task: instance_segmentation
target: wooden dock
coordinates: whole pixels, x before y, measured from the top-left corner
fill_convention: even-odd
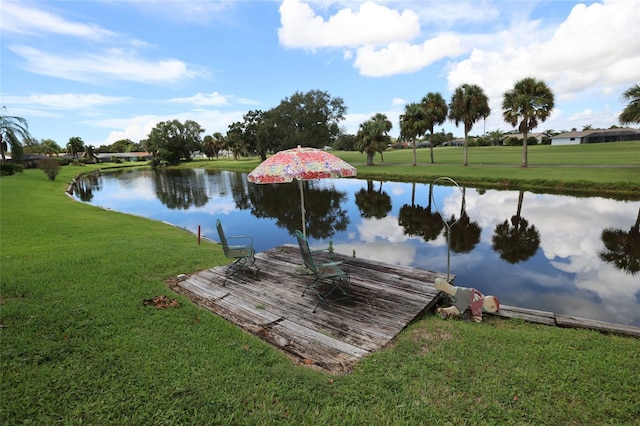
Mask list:
[[[334,260],[343,260],[351,277],[349,289],[350,297],[342,300],[329,300],[313,311],[318,299],[311,291],[302,297],[303,290],[312,279],[310,275],[301,275],[302,260],[298,246],[286,245],[257,254],[256,258],[261,270],[257,276],[244,271],[228,279],[223,287],[225,266],[215,267],[186,276],[171,286],[173,290],[184,294],[197,304],[224,318],[282,350],[296,362],[335,374],[347,373],[363,357],[386,346],[395,336],[414,320],[435,308],[441,296],[433,285],[437,277],[446,278],[446,274],[402,266],[388,264],[334,254]],[[640,337],[640,328],[580,318],[548,312],[501,305],[499,313],[493,314],[505,318],[518,318],[528,322],[564,327],[593,329],[601,332]]]
[[[216,267],[195,273],[177,282],[173,289],[186,295],[197,304],[215,313],[279,348],[301,364],[316,367],[335,374],[349,372],[362,357],[385,346],[412,321],[434,307],[440,296],[433,283],[437,277],[446,278],[446,273],[432,272],[409,267],[385,264],[334,254],[333,260],[341,260],[352,277],[348,290],[350,297],[338,300],[328,300],[313,311],[318,299],[311,291],[302,297],[303,290],[312,280],[312,276],[301,273],[302,260],[299,247],[291,245],[285,245],[256,254],[257,263],[261,269],[257,277],[246,270],[228,279],[223,287],[225,266]]]

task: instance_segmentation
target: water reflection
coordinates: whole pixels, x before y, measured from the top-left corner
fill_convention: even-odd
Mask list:
[[[346,193],[335,189],[335,187],[323,187],[316,181],[303,181],[303,189],[305,193],[305,212],[306,232],[308,238],[323,239],[331,238],[339,231],[345,231],[349,222],[346,211],[341,206],[347,198]],[[249,199],[251,203],[251,214],[258,218],[274,218],[276,226],[285,229],[292,235],[300,228],[302,220],[302,213],[300,208],[292,208],[292,205],[300,200],[298,182],[294,181],[289,183],[266,185],[251,185],[249,192]]]
[[[330,239],[338,252],[379,261],[445,272],[447,268],[447,229],[442,218],[451,224],[452,259],[451,272],[459,285],[476,287],[484,293],[498,295],[504,304],[640,326],[640,282],[637,278],[640,260],[640,203],[596,197],[584,198],[516,191],[462,189],[430,184],[370,181],[355,179],[327,179],[305,182],[307,229],[313,246],[326,246]],[[78,183],[75,198],[113,209],[175,224],[195,233],[201,225],[204,237],[215,239],[214,219],[221,218],[229,234],[252,234],[258,252],[283,244],[295,244],[293,232],[301,226],[300,195],[296,184],[258,185],[248,183],[243,173],[193,170],[159,176],[152,170],[90,176]]]
[[[382,190],[382,182],[380,182],[378,190],[374,190],[374,181],[367,181],[366,190],[364,187],[358,191],[355,196],[355,202],[358,207],[363,218],[384,218],[392,209],[391,198],[387,193]]]
[[[466,209],[466,188],[462,188],[462,199],[460,213],[457,219],[454,214],[447,221],[448,226],[445,229],[445,237],[449,238],[449,233],[451,234],[449,242],[451,250],[456,253],[470,253],[480,241],[482,229],[477,222],[471,221]]]
[[[405,204],[400,208],[398,221],[399,225],[403,227],[405,235],[412,236],[421,236],[425,242],[434,240],[440,235],[444,227],[444,223],[439,212],[434,212],[432,204],[433,184],[429,184],[429,193],[427,206],[423,207],[415,203],[415,196],[416,184],[412,182],[411,200],[411,204]]]
[[[520,190],[516,215],[512,216],[510,222],[506,218],[503,223],[496,225],[492,242],[492,248],[500,254],[501,259],[513,264],[529,259],[536,253],[540,244],[540,235],[534,225],[529,223],[521,214],[524,195],[524,191]]]
[[[640,269],[640,209],[635,223],[627,233],[621,229],[610,228],[603,230],[601,237],[606,249],[598,253],[600,258],[608,263],[612,263],[618,268],[634,276]]]
[[[193,206],[198,207],[206,205],[210,198],[206,194],[204,175],[200,170],[179,169],[175,170],[168,170],[164,173],[153,173],[156,192],[158,199],[170,209],[179,209],[186,210]]]

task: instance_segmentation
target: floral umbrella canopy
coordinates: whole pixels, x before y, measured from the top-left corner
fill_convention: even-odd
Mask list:
[[[291,182],[295,179],[298,180],[301,199],[302,225],[303,233],[306,239],[306,221],[304,203],[304,194],[302,181],[319,179],[356,176],[357,172],[356,168],[339,158],[323,150],[298,146],[297,148],[280,151],[270,157],[249,173],[248,178],[249,182],[261,184],[284,183]]]

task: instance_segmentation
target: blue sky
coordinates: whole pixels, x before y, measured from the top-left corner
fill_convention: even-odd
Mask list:
[[[455,87],[467,82],[480,85],[489,97],[493,115],[473,128],[472,135],[494,130],[512,130],[501,118],[502,94],[522,78],[531,76],[545,81],[556,95],[556,107],[551,117],[535,130],[617,126],[617,117],[625,105],[621,92],[640,82],[640,0],[554,1],[429,0],[357,1],[316,0],[208,1],[105,0],[67,1],[0,0],[1,51],[0,104],[6,107],[2,114],[25,117],[34,138],[54,140],[63,147],[74,135],[97,147],[125,138],[138,142],[159,122],[173,119],[198,121],[208,134],[223,132],[250,110],[269,110],[294,93],[318,89],[343,99],[348,109],[343,126],[350,134],[375,113],[384,113],[393,122],[392,136],[399,134],[398,118],[407,103],[418,101],[429,92],[440,92],[448,102]],[[462,137],[464,131],[448,121],[442,128]]]

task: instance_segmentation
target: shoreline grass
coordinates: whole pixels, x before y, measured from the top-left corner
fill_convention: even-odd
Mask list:
[[[533,146],[529,148],[529,168],[520,167],[522,147],[469,147],[469,166],[462,166],[462,147],[435,148],[434,153],[435,164],[429,164],[429,148],[417,149],[417,165],[413,166],[413,153],[411,149],[385,151],[382,162],[378,153],[375,157],[373,166],[365,166],[365,154],[354,151],[336,151],[332,152],[358,169],[358,178],[387,181],[403,181],[427,183],[443,176],[450,177],[462,185],[484,188],[529,190],[533,192],[557,192],[575,195],[603,195],[616,198],[640,199],[640,142],[628,142],[564,146]],[[257,157],[238,160],[226,159],[201,160],[183,164],[179,167],[202,167],[223,170],[250,172],[261,162]]]
[[[182,273],[190,273],[227,262],[219,246],[205,240],[198,246],[195,235],[169,225],[79,203],[64,195],[65,187],[76,175],[99,167],[63,167],[56,181],[49,181],[39,169],[0,179],[0,340],[0,424],[230,424],[239,425],[272,424],[303,425],[330,424],[635,424],[640,415],[637,373],[640,369],[640,339],[528,324],[520,321],[491,318],[480,324],[461,321],[446,321],[430,314],[406,328],[388,349],[369,355],[347,376],[333,376],[293,364],[284,354],[168,289],[166,281]],[[160,310],[143,305],[143,300],[162,294],[179,300],[180,307]]]

